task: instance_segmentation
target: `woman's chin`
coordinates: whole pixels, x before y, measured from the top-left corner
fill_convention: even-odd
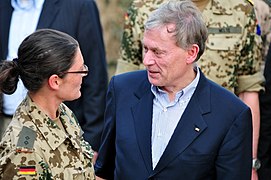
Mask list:
[[[81,92],[79,90],[79,93],[78,93],[66,100],[67,101],[72,101],[77,99],[81,97]]]

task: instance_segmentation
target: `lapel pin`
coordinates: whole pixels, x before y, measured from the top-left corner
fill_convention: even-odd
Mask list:
[[[195,131],[198,132],[201,130],[197,127],[195,127]]]

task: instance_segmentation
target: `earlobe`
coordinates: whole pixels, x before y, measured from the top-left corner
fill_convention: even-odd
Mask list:
[[[187,64],[190,64],[194,63],[197,57],[199,50],[199,46],[197,44],[193,44],[192,46],[188,51],[188,56],[187,61],[186,59]]]
[[[59,79],[58,75],[54,75],[56,74],[52,75],[51,75],[48,80],[48,85],[51,89],[55,90],[59,89],[59,85],[60,81],[59,83],[60,77]]]

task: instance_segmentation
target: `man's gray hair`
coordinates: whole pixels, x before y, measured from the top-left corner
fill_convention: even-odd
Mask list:
[[[167,29],[168,33],[173,33],[173,36],[176,40],[176,44],[180,47],[187,50],[189,48],[194,44],[197,44],[199,47],[199,52],[196,60],[198,60],[203,53],[205,48],[205,43],[208,36],[208,32],[203,19],[202,15],[200,11],[194,4],[194,3],[189,0],[170,0],[159,6],[159,8],[152,12],[145,24],[145,30],[149,30],[166,26],[170,24],[174,24],[176,29]]]

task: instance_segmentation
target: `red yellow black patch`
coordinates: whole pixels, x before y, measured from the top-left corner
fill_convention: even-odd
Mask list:
[[[35,166],[20,166],[19,170],[19,174],[22,175],[36,175],[36,170]]]

